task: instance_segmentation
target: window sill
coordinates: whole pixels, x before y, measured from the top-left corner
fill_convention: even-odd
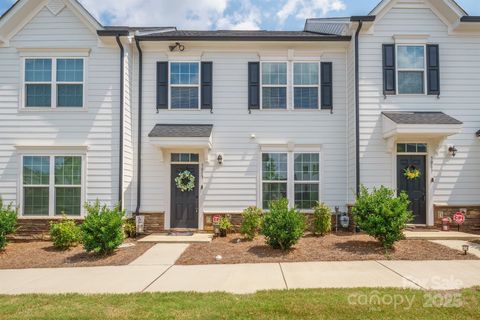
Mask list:
[[[67,112],[65,113],[78,112],[87,112],[89,108],[83,107],[78,107],[58,108],[50,108],[34,107],[28,108],[24,107],[19,109],[19,112],[22,113],[55,113],[57,112],[62,113]]]
[[[327,113],[331,113],[332,111],[332,109],[249,109],[253,112],[292,112],[311,113],[316,112]]]
[[[18,220],[62,220],[66,218],[70,220],[77,220],[82,221],[86,218],[83,216],[29,216],[19,215],[18,218]]]

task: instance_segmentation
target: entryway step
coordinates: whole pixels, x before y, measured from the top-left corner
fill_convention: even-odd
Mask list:
[[[480,240],[480,235],[466,233],[454,231],[436,231],[431,230],[427,231],[406,231],[404,232],[406,239],[413,240],[466,240],[464,241]]]
[[[165,243],[210,243],[213,238],[213,234],[199,233],[194,233],[191,235],[173,235],[166,233],[156,234],[149,235],[137,241],[142,242]]]

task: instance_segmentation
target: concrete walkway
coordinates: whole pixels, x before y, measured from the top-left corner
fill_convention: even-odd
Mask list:
[[[195,291],[201,292],[222,291],[242,294],[255,292],[259,290],[276,289],[349,287],[390,287],[444,290],[457,289],[480,285],[480,261],[384,261],[338,262],[284,263],[260,264],[187,266],[169,265],[153,265],[145,257],[145,261],[137,261],[138,265],[115,267],[48,269],[0,270],[0,294],[49,293],[121,293]]]
[[[405,238],[409,240],[461,240],[465,241],[480,240],[480,235],[454,231],[450,231],[446,232],[438,230],[431,230],[427,231],[404,231]]]
[[[434,240],[430,241],[432,242],[463,252],[462,246],[464,245],[468,245],[469,249],[468,253],[472,254],[478,257],[480,257],[480,244],[466,241],[458,240]]]

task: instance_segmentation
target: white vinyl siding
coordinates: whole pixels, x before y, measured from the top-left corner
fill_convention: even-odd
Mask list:
[[[43,7],[27,22],[19,32],[11,38],[7,46],[0,47],[0,141],[0,195],[5,203],[11,203],[22,211],[22,182],[19,177],[23,167],[19,157],[21,147],[44,147],[48,148],[77,147],[89,150],[84,162],[85,172],[85,201],[94,202],[97,198],[103,203],[113,206],[118,200],[119,136],[119,88],[119,48],[115,42],[110,45],[100,44],[96,30],[88,27],[83,19],[68,5],[55,17],[48,8]],[[58,108],[54,111],[48,108],[34,108],[26,110],[23,97],[24,60],[28,58],[83,58],[88,72],[84,73],[84,108]],[[131,180],[125,182],[125,190],[132,190]],[[53,71],[56,64],[52,64],[52,78],[56,75]],[[36,152],[28,152],[34,156]],[[38,2],[41,7],[44,2]],[[52,104],[55,98],[52,94]]]
[[[200,163],[200,173],[203,177],[203,187],[200,191],[199,200],[203,206],[199,213],[241,213],[245,208],[255,205],[261,207],[261,157],[260,146],[265,143],[280,144],[286,145],[290,142],[300,145],[321,145],[322,157],[321,166],[323,173],[321,181],[325,188],[320,188],[320,198],[332,208],[339,206],[346,211],[347,197],[351,192],[347,185],[347,133],[345,129],[346,119],[346,54],[339,49],[332,50],[329,44],[318,43],[307,45],[303,43],[288,44],[295,49],[295,60],[318,63],[320,57],[333,63],[334,113],[315,111],[296,110],[290,105],[288,110],[274,110],[264,109],[260,112],[248,113],[248,62],[257,61],[259,52],[263,55],[268,54],[275,55],[272,59],[264,58],[265,62],[270,61],[288,61],[287,52],[283,49],[273,52],[268,44],[252,44],[248,50],[235,43],[208,44],[210,49],[219,52],[205,52],[201,60],[213,62],[213,94],[214,113],[200,113],[195,110],[171,110],[167,113],[157,114],[155,109],[143,108],[142,136],[146,137],[157,123],[175,124],[188,123],[213,125],[211,148],[208,152],[208,159]],[[140,212],[166,212],[166,227],[170,210],[170,171],[168,152],[160,149],[144,138],[142,142],[142,198]],[[168,61],[168,56],[160,49],[144,51],[144,105],[156,105],[156,70],[153,66],[159,61]],[[188,149],[179,147],[178,152],[199,152],[194,148]],[[293,63],[287,63],[288,74],[292,76]],[[288,97],[293,97],[293,86],[287,88]],[[223,164],[219,165],[216,159],[220,153],[223,157]],[[131,200],[136,204],[135,191]],[[138,76],[138,65],[135,70]]]
[[[433,204],[446,204],[454,206],[478,205],[480,190],[480,143],[475,134],[480,128],[480,110],[477,105],[480,100],[480,61],[477,56],[480,51],[480,36],[476,34],[460,34],[451,32],[442,17],[438,17],[427,1],[398,1],[383,16],[376,20],[372,34],[361,34],[360,39],[360,153],[361,181],[368,187],[384,185],[396,189],[396,162],[391,152],[387,152],[387,144],[383,136],[382,112],[395,111],[422,111],[443,112],[463,122],[462,132],[444,139],[430,139],[428,149],[430,153],[427,163],[431,164],[427,192]],[[382,59],[382,44],[391,43],[393,35],[403,35],[404,39],[411,35],[414,41],[438,44],[440,49],[440,63],[441,97],[425,95],[403,95],[389,96],[385,99],[383,95],[383,83],[381,63]],[[459,150],[456,156],[452,158],[448,151],[449,146],[454,146]],[[428,36],[426,39],[418,39],[418,33]],[[405,142],[418,142],[425,143],[426,141],[413,141],[407,138]]]

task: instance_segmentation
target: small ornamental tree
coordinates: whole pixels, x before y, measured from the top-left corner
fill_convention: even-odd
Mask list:
[[[17,223],[17,213],[12,204],[4,206],[2,199],[0,197],[0,251],[4,250],[7,244],[7,235],[14,233],[16,231]]]
[[[412,212],[408,209],[410,201],[407,194],[403,192],[397,196],[394,191],[383,186],[379,188],[374,188],[371,193],[366,187],[362,186],[360,193],[353,209],[353,216],[356,224],[365,232],[379,241],[386,250],[391,249],[396,242],[404,238],[403,232],[407,223],[413,219]]]
[[[314,213],[313,230],[315,235],[320,236],[324,236],[331,232],[332,222],[332,215],[331,210],[326,204],[322,203],[318,203],[314,208]]]
[[[296,208],[289,208],[287,199],[283,198],[283,199],[269,202],[269,211],[265,213],[262,225],[262,232],[266,239],[267,244],[276,249],[280,249],[286,251],[296,244],[303,235],[305,230],[306,225],[305,216],[300,213]]]
[[[81,227],[81,233],[82,243],[86,251],[105,255],[110,254],[123,243],[124,238],[123,223],[123,219],[125,212],[120,210],[120,206],[118,205],[111,209],[105,205],[101,206],[98,200],[93,204],[85,204],[87,215]]]
[[[242,224],[240,230],[241,234],[243,235],[246,240],[252,241],[257,236],[260,231],[262,222],[263,212],[260,208],[254,207],[249,207],[243,211],[242,216]]]

